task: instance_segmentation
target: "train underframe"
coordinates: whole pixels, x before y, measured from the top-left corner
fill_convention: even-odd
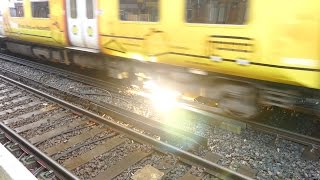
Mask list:
[[[189,97],[193,100],[211,107],[217,108],[222,110],[222,112],[235,117],[248,119],[256,116],[262,107],[274,106],[288,109],[306,112],[306,113],[316,115],[320,117],[320,94],[318,90],[257,80],[207,72],[187,68],[177,67],[161,64],[124,59],[117,57],[105,56],[98,54],[88,53],[57,48],[42,46],[35,44],[28,44],[18,41],[5,41],[1,40],[1,49],[26,56],[36,58],[40,60],[48,61],[70,65],[76,65],[81,67],[106,71],[109,77],[120,79],[129,79],[132,84],[141,85],[146,81],[151,79],[159,84],[178,91],[182,93],[184,97]]]

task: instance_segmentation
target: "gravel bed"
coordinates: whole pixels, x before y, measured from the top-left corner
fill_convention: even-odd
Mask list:
[[[15,89],[12,85],[8,85],[6,84],[5,86],[0,88],[0,91],[4,90],[7,92],[1,92],[0,96],[1,94],[1,96],[10,94],[11,92],[15,90]],[[1,81],[0,84],[2,84]]]
[[[209,142],[208,143],[209,150],[215,153],[220,154],[223,158],[217,163],[229,168],[235,170],[242,164],[251,167],[257,171],[257,179],[266,179],[270,178],[277,179],[301,179],[308,178],[320,179],[320,160],[314,161],[303,160],[301,156],[304,149],[304,146],[284,140],[277,141],[279,143],[274,143],[275,137],[258,132],[249,129],[245,130],[239,135],[213,127],[203,125],[197,127],[197,132],[201,135],[208,138]],[[204,154],[206,150],[201,153]]]
[[[0,119],[4,120],[16,117],[27,113],[30,112],[40,109],[44,107],[42,103],[39,104],[31,107],[29,107],[25,109],[21,109],[16,111],[12,113],[7,113],[1,116],[0,115]]]
[[[0,94],[0,97],[5,96],[6,96],[5,98],[0,100],[1,103],[8,102],[8,101],[12,101],[14,99],[19,98],[25,96],[27,96],[27,94],[23,91],[15,89],[12,91]],[[20,95],[12,96],[14,97],[9,97],[9,95],[16,93],[17,93],[20,92],[22,93]]]
[[[9,124],[9,127],[14,128],[20,127],[26,125],[43,119],[49,117],[53,116],[60,112],[62,112],[62,109],[58,109],[60,108],[53,110],[40,114],[31,116],[32,117],[28,118]]]
[[[171,169],[166,175],[161,178],[164,179],[178,179],[178,178],[183,176],[190,168],[190,166],[183,164],[180,163],[178,159],[175,158],[175,156],[168,154],[167,155],[156,153],[154,153],[139,162],[125,171],[118,175],[114,180],[130,179],[131,176],[135,174],[138,170],[146,166],[146,165],[150,165],[156,168],[161,171],[165,171],[167,169]],[[169,166],[171,167],[160,167],[161,160],[162,161],[164,161],[171,165]]]
[[[162,178],[162,179],[169,180],[173,179],[177,179],[187,173],[190,168],[188,165],[183,164],[179,164],[177,165]]]
[[[206,174],[205,176],[200,179],[203,180],[221,180],[221,179],[211,175],[212,174]]]
[[[13,103],[10,102],[12,101],[7,99],[7,101],[6,99],[4,103],[0,103],[1,104],[5,106],[0,107],[0,112],[8,109],[11,109],[18,106],[22,105],[27,104],[34,101],[34,99],[32,98],[28,98],[30,99],[27,99]],[[13,99],[17,99],[21,97],[16,97]]]
[[[312,136],[318,132],[320,131],[320,121],[316,117],[309,115],[301,113],[294,112],[289,110],[279,109],[281,108],[272,107],[274,108],[269,108],[264,110],[261,116],[263,117],[257,117],[256,121],[261,122],[265,124],[285,129],[289,130],[293,132],[300,133],[306,135]]]
[[[6,89],[13,86],[11,86],[11,85],[6,82],[4,82],[1,80],[0,79],[0,84],[4,84],[4,86],[0,87],[0,90]]]
[[[73,173],[78,176],[82,179],[89,179],[94,177],[98,175],[99,173],[104,171],[124,158],[131,152],[138,151],[143,151],[147,152],[149,151],[151,147],[149,146],[139,144],[130,140],[127,140],[127,141],[108,152],[105,153],[95,158],[88,163],[85,164],[73,170]]]
[[[150,166],[156,167],[166,156],[162,154],[156,153],[154,153],[149,156],[145,158],[136,164],[126,170],[120,174],[116,177],[113,179],[116,180],[130,179],[131,176],[138,170],[142,168],[147,165],[152,165]],[[168,161],[172,161],[172,157],[170,155],[170,160],[168,157]]]
[[[35,136],[40,135],[47,132],[51,131],[60,127],[62,127],[76,121],[81,121],[81,118],[80,118],[73,116],[67,116],[57,120],[59,121],[50,122],[43,124],[39,127],[35,128],[37,129],[32,129],[21,133],[24,137],[28,139]]]

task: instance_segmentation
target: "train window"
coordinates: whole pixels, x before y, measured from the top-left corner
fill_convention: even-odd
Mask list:
[[[77,17],[77,0],[70,0],[70,9],[71,13],[69,14],[71,14],[71,18],[76,19]]]
[[[245,23],[247,10],[247,0],[187,0],[186,18],[188,23],[193,23],[216,24],[229,24],[240,25]]]
[[[44,0],[42,1],[31,1],[32,17],[39,18],[49,18],[49,4],[48,0]]]
[[[94,11],[93,4],[93,0],[86,0],[86,6],[87,10],[86,8],[87,13],[86,11],[87,17],[89,19],[93,19],[94,18],[94,14],[93,9]]]
[[[10,12],[10,16],[13,17],[24,17],[24,11],[23,2],[20,2],[16,3],[12,4],[14,5],[10,5],[10,9],[9,7]]]
[[[159,19],[159,0],[120,0],[120,19],[123,21],[140,21],[153,22],[157,22]]]

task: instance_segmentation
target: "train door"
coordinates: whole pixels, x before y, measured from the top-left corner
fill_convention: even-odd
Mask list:
[[[3,19],[3,9],[4,8],[0,7],[0,37],[4,35]]]
[[[68,31],[69,39],[72,45],[81,48],[98,49],[98,38],[97,15],[97,0],[67,0],[67,13]]]

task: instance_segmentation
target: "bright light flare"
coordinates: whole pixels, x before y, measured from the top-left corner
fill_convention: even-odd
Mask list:
[[[153,105],[157,111],[164,112],[168,112],[176,108],[177,104],[178,104],[177,99],[181,94],[176,91],[175,91],[165,88],[159,86],[155,83],[152,81],[147,81],[146,83],[145,81],[143,88],[149,91],[147,92],[149,93],[144,92],[140,92],[139,94],[150,99],[151,100]]]

